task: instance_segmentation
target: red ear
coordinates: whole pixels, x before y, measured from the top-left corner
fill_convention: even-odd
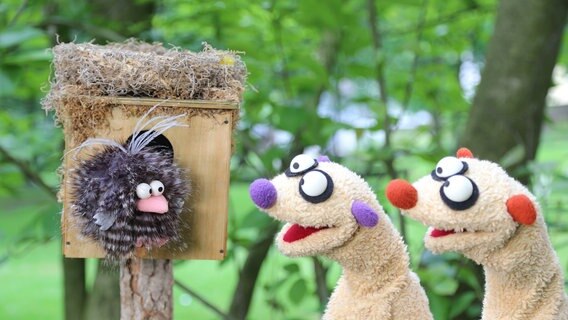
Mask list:
[[[530,199],[526,196],[521,194],[519,195],[515,195],[509,198],[506,203],[507,210],[512,217],[514,221],[522,224],[527,225],[533,224],[536,219],[536,210],[534,205]]]
[[[468,149],[464,147],[461,148],[456,151],[456,156],[459,158],[472,158],[474,157],[472,152]]]

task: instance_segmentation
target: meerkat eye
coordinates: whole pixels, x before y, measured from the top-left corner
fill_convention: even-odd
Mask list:
[[[455,175],[447,179],[442,186],[440,190],[440,194],[442,199],[446,205],[455,210],[464,210],[474,205],[478,197],[479,192],[475,183],[470,179],[462,175]]]
[[[291,162],[290,166],[285,172],[286,176],[290,177],[299,175],[311,169],[315,168],[318,164],[317,160],[316,160],[309,156],[304,154],[302,154],[294,157]]]
[[[313,170],[305,174],[300,181],[299,188],[300,195],[307,201],[314,203],[319,203],[324,201],[328,199],[331,195],[333,191],[333,181],[330,176],[326,173],[320,170]]]
[[[136,193],[139,199],[146,199],[150,197],[152,189],[150,185],[146,183],[141,183],[137,185],[136,189]]]
[[[445,157],[437,163],[436,168],[431,174],[433,179],[440,181],[441,180],[445,180],[450,177],[454,175],[461,174],[465,173],[467,171],[468,167],[467,163],[460,160],[454,157]]]
[[[157,196],[162,195],[165,189],[163,183],[157,180],[155,180],[150,183],[151,191],[151,192],[153,196]]]

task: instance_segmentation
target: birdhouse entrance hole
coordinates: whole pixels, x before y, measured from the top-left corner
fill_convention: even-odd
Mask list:
[[[174,152],[172,143],[162,134],[160,134],[149,143],[146,147],[149,148],[154,148],[159,151],[162,151],[169,152],[172,158],[174,158]],[[127,139],[126,144],[130,143],[133,137],[133,135],[132,135]],[[144,133],[148,132],[148,130],[144,130],[139,133],[139,135],[145,134]]]

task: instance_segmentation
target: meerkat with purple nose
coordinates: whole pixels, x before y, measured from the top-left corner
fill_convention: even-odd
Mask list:
[[[392,180],[386,188],[386,196],[392,204],[401,209],[404,214],[429,226],[425,239],[425,246],[435,253],[459,252],[483,266],[486,280],[482,314],[482,320],[568,320],[568,300],[564,287],[564,279],[558,259],[548,238],[545,221],[533,195],[521,184],[512,178],[498,165],[489,161],[476,159],[468,149],[463,148],[457,151],[457,157],[446,157],[440,160],[432,173],[411,184],[403,180]]]
[[[432,319],[427,298],[418,278],[409,268],[409,257],[404,243],[376,198],[375,194],[364,180],[355,173],[325,157],[314,159],[307,155],[297,155],[286,171],[271,180],[259,179],[250,185],[250,194],[253,201],[260,209],[276,219],[286,223],[276,238],[277,247],[284,254],[291,257],[323,255],[336,261],[343,267],[343,272],[325,310],[323,319],[376,319],[425,320]]]

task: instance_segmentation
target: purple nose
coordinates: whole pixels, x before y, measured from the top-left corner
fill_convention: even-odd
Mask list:
[[[265,179],[257,179],[250,185],[249,190],[250,195],[254,203],[259,207],[263,209],[267,209],[271,207],[275,204],[277,197],[277,192],[274,186],[269,180]]]

